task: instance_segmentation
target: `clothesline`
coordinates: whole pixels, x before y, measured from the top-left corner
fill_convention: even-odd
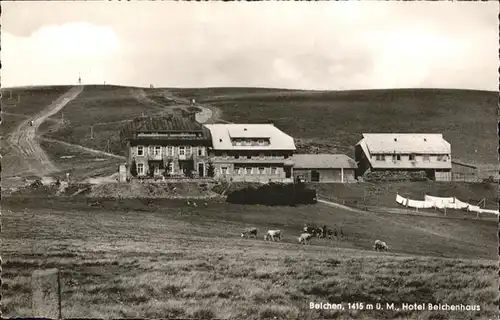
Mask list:
[[[454,197],[437,197],[425,195],[424,201],[416,200],[405,198],[397,194],[396,197],[396,202],[404,206],[418,209],[421,208],[434,208],[443,209],[447,208],[449,209],[466,210],[470,212],[483,213],[490,213],[498,215],[499,211],[498,210],[482,209],[478,206],[472,205],[468,203],[461,201]]]

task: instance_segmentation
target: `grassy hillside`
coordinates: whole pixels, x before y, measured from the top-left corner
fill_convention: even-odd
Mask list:
[[[3,137],[13,130],[23,121],[35,115],[46,107],[51,103],[69,90],[72,86],[52,86],[48,87],[18,88],[6,89],[2,89],[2,114],[3,122],[0,128],[0,135]],[[12,99],[10,99],[10,92],[12,89]],[[18,100],[18,95],[20,96],[20,100]]]
[[[141,90],[136,88],[112,86],[85,86],[84,90],[77,98],[72,101],[60,112],[52,117],[56,119],[61,118],[61,112],[63,112],[67,125],[57,130],[51,130],[50,123],[43,124],[41,129],[45,131],[47,137],[64,141],[69,143],[78,144],[86,147],[118,154],[123,152],[119,144],[119,133],[125,121],[135,118],[143,114],[150,115],[159,112],[158,106],[151,105],[139,100],[136,96],[134,90]],[[90,125],[93,125],[94,137],[91,139]],[[110,141],[108,150],[108,140]]]
[[[426,195],[442,197],[455,197],[462,201],[475,205],[486,197],[486,206],[490,209],[498,209],[498,184],[492,183],[456,183],[436,182],[430,181],[428,182],[391,182],[344,184],[310,184],[317,189],[318,193],[334,200],[347,203],[370,206],[391,207],[399,207],[395,200],[397,192],[402,196],[415,200],[423,200]]]
[[[42,147],[51,157],[51,159],[59,170],[61,171],[53,175],[65,179],[66,173],[70,173],[70,178],[78,180],[98,175],[109,175],[118,172],[118,166],[124,162],[124,160],[108,157],[104,155],[94,154],[83,151],[78,148],[69,147],[61,144],[42,140],[40,143]]]
[[[212,203],[206,208],[191,208],[178,201],[101,201],[98,208],[88,206],[86,199],[79,198],[63,199],[4,198],[2,220],[4,227],[2,246],[6,292],[2,300],[6,316],[28,316],[30,311],[30,273],[36,268],[58,267],[62,271],[63,314],[67,317],[181,317],[259,319],[310,319],[327,318],[376,319],[389,318],[412,319],[471,319],[486,319],[498,311],[497,243],[495,222],[420,218],[346,212],[318,205],[293,208],[277,208],[242,206]],[[387,302],[407,302],[481,304],[482,312],[456,312],[328,311],[309,310],[308,302],[338,302],[361,301],[366,303]],[[295,238],[303,224],[310,221],[342,226],[350,238],[339,242],[314,240],[311,246],[298,245]],[[280,228],[285,232],[282,243],[265,243],[260,233],[258,240],[239,238],[239,232],[246,226],[257,226],[261,233],[268,228]],[[375,253],[369,249],[375,238],[386,240],[393,250],[389,253]]]
[[[249,94],[242,94],[243,88],[219,88],[215,89],[189,89],[175,91],[197,97],[199,103],[209,103],[222,109],[224,119],[234,122],[265,122],[271,119],[279,127],[296,138],[305,145],[318,145],[322,150],[348,153],[352,153],[352,146],[360,140],[362,132],[418,132],[443,133],[445,137],[452,145],[453,157],[464,162],[479,165],[488,170],[497,165],[497,102],[498,92],[434,89],[415,89],[348,91],[326,91],[306,92],[281,90],[276,92],[250,88],[246,89]]]

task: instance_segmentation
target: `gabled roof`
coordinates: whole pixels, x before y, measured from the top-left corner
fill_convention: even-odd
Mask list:
[[[294,168],[299,169],[334,169],[343,168],[345,169],[350,168],[354,169],[358,167],[355,161],[349,157],[343,154],[294,154],[292,158],[294,162]]]
[[[129,123],[126,124],[122,130],[122,134],[124,134],[127,139],[138,139],[137,134],[142,132],[145,133],[197,133],[201,134],[200,139],[210,139],[210,131],[192,118],[175,115],[167,115],[169,116],[147,117],[140,117],[135,119]],[[159,137],[159,139],[169,139],[167,138],[163,138]],[[151,140],[151,137],[147,138]]]
[[[293,138],[276,127],[272,124],[207,124],[206,126],[210,131],[214,151],[215,150],[296,150]],[[258,138],[269,139],[270,144],[265,146],[236,146],[232,144],[231,138]]]
[[[444,139],[442,134],[403,133],[363,133],[363,139],[358,144],[364,143],[364,145],[370,154],[391,154],[395,153],[400,154],[451,154],[451,145]]]

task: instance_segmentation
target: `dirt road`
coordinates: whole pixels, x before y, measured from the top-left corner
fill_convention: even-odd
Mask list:
[[[173,110],[174,107],[186,109],[192,105],[190,99],[185,98],[181,97],[175,95],[169,91],[164,89],[160,89],[165,99],[177,103],[174,105],[164,106],[148,97],[144,89],[138,88],[131,89],[131,94],[139,101],[156,109],[161,109],[164,113],[167,110]],[[203,111],[196,113],[196,121],[203,124],[210,123],[222,122],[227,123],[231,123],[220,119],[221,115],[221,111],[217,108],[212,106],[203,105],[196,103],[193,105]]]
[[[203,105],[196,103],[193,105],[203,111],[196,113],[196,121],[203,124],[210,123],[214,123],[217,121],[221,121],[220,116],[221,112],[218,108],[211,106]],[[191,106],[191,102],[190,99],[180,97],[176,96],[167,90],[163,90],[164,97],[168,100],[172,100],[187,107]]]
[[[79,95],[83,91],[83,86],[78,86],[71,89],[52,103],[31,119],[28,119],[22,122],[9,136],[7,140],[11,147],[15,149],[18,154],[22,156],[22,160],[28,165],[30,174],[45,175],[57,171],[57,169],[40,145],[37,140],[36,134],[41,124],[47,120],[51,116],[58,112],[68,103]],[[33,126],[30,126],[30,120],[33,120]]]

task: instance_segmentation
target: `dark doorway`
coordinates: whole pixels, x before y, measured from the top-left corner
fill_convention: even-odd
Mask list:
[[[291,178],[292,173],[291,172],[291,167],[286,167],[284,168],[285,174],[285,178]]]
[[[198,166],[198,171],[199,177],[204,177],[205,175],[205,168],[204,163],[199,163]]]
[[[320,173],[317,171],[311,171],[311,181],[314,182],[319,182],[320,180]]]

